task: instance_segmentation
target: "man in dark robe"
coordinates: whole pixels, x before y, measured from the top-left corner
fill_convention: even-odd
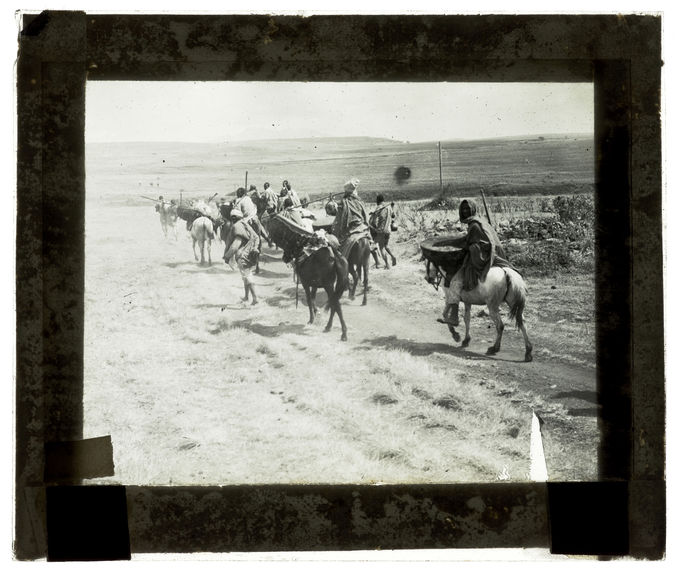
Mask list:
[[[363,202],[357,197],[356,192],[358,180],[354,179],[347,182],[344,186],[344,195],[337,207],[337,213],[333,227],[333,233],[339,241],[342,255],[346,257],[357,240],[363,237],[369,237],[369,231],[368,216]]]
[[[458,244],[451,243],[451,246],[457,246],[467,251],[462,266],[462,281],[451,281],[447,298],[448,307],[444,313],[444,321],[454,326],[459,325],[459,304],[461,291],[469,291],[474,289],[480,281],[484,281],[489,270],[492,266],[509,267],[516,270],[507,259],[497,234],[490,223],[477,215],[477,206],[473,200],[462,200],[459,209],[460,222],[468,225],[467,234],[459,239]],[[448,283],[452,277],[446,277]]]

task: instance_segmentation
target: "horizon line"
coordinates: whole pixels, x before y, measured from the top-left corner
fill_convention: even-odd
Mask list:
[[[97,140],[85,141],[86,144],[128,144],[132,143],[145,144],[198,144],[209,145],[242,144],[275,141],[298,141],[321,140],[364,139],[382,140],[396,144],[416,144],[444,142],[467,142],[510,139],[522,139],[546,137],[550,138],[575,136],[595,137],[593,132],[555,132],[550,133],[531,133],[523,134],[490,136],[474,138],[456,138],[417,140],[402,140],[381,136],[352,135],[344,136],[317,136],[295,137],[272,137],[249,139],[212,141],[160,140],[121,140],[111,141]]]

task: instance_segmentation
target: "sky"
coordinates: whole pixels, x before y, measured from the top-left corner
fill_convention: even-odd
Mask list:
[[[368,136],[413,142],[458,139],[477,139],[533,134],[594,133],[593,83],[426,83],[230,82],[90,82],[86,86],[86,142],[156,141],[215,142],[312,137]]]

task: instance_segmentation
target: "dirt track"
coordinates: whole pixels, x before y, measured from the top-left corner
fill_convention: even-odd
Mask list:
[[[590,278],[529,279],[528,331],[534,345],[534,362],[524,364],[521,332],[507,324],[500,353],[490,358],[484,354],[495,335],[489,319],[473,309],[470,347],[460,349],[443,325],[436,323],[443,296],[423,281],[423,265],[412,256],[413,245],[397,246],[398,265],[390,270],[371,270],[368,306],[342,298],[349,340],[342,344],[337,319],[331,333],[322,333],[327,316],[321,311],[315,324],[307,326],[308,314],[301,285],[297,308],[291,270],[280,260],[281,252],[265,249],[256,287],[262,302],[254,308],[240,303],[242,280],[221,261],[222,243],[212,244],[212,266],[197,265],[181,220],[178,240],[163,238],[152,208],[127,207],[104,210],[88,205],[86,249],[86,435],[113,435],[118,480],[128,483],[228,483],[253,481],[321,481],[371,480],[376,481],[461,481],[524,480],[526,473],[531,409],[544,420],[543,435],[550,479],[596,479],[597,416],[593,338],[593,286]],[[432,452],[449,439],[456,412],[445,408],[446,377],[481,395],[504,403],[526,421],[510,427],[511,453],[492,431],[484,449],[498,452],[498,462],[470,461],[466,470],[458,458],[453,471],[429,451],[421,461],[417,450],[423,435],[433,436]],[[404,391],[402,385],[386,387],[383,376],[400,374],[398,356],[404,357],[403,368],[420,368],[425,364],[437,375],[429,387],[420,382]],[[345,402],[372,405],[372,414],[364,414],[371,431]],[[362,358],[381,354],[398,357],[384,368]],[[337,444],[323,443],[325,434],[339,436]],[[261,476],[252,477],[252,460],[256,460]],[[295,440],[293,456],[281,445]],[[219,381],[226,371],[230,375],[228,389]],[[300,436],[322,436],[315,442]],[[238,337],[248,344],[239,350]],[[335,400],[330,388],[343,395]]]

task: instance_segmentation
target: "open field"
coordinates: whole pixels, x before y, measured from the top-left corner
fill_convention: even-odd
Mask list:
[[[213,266],[201,266],[193,260],[192,245],[180,220],[178,239],[163,237],[152,204],[136,196],[166,194],[166,172],[131,149],[117,158],[126,168],[116,171],[112,155],[99,163],[88,153],[88,200],[86,208],[85,437],[112,435],[116,476],[97,483],[158,484],[461,482],[524,481],[529,471],[531,412],[542,417],[545,452],[550,480],[596,480],[598,436],[597,425],[593,273],[528,276],[529,296],[526,319],[534,349],[534,363],[523,363],[523,340],[513,325],[507,324],[500,354],[489,358],[484,353],[495,334],[479,306],[473,312],[471,345],[465,350],[453,342],[446,328],[436,322],[443,296],[424,282],[415,236],[402,229],[393,239],[398,265],[390,270],[371,270],[368,306],[342,298],[350,341],[341,343],[338,323],[331,333],[323,333],[324,314],[309,326],[302,288],[297,308],[291,270],[280,260],[282,252],[265,248],[257,284],[262,303],[255,307],[241,305],[242,281],[221,261],[222,243],[212,244]],[[199,189],[215,171],[212,157],[194,149],[186,151],[196,164],[194,171],[175,174],[188,189]],[[132,183],[154,178],[154,172],[162,175],[160,187]],[[200,196],[210,196],[218,186],[212,178]],[[304,178],[291,168],[284,174],[293,182]],[[351,162],[348,171],[361,178],[357,164]],[[214,167],[201,168],[200,158]]]
[[[194,144],[160,143],[89,144],[87,150],[88,180],[88,196],[127,205],[141,205],[144,201],[137,196],[162,194],[167,198],[179,198],[180,191],[185,198],[208,197],[214,194],[233,195],[237,187],[244,185],[246,170],[249,182],[262,190],[264,181],[269,181],[276,191],[287,178],[296,190],[308,192],[312,198],[340,192],[345,181],[356,176],[361,182],[362,198],[372,201],[377,193],[384,193],[388,200],[412,200],[431,196],[440,190],[437,142],[411,144],[371,138],[344,138],[254,142],[235,144]],[[477,195],[482,186],[488,195],[546,195],[592,192],[594,177],[592,138],[581,135],[475,141],[442,142],[442,183],[458,196]],[[394,173],[401,166],[411,170],[408,179],[397,180]]]

